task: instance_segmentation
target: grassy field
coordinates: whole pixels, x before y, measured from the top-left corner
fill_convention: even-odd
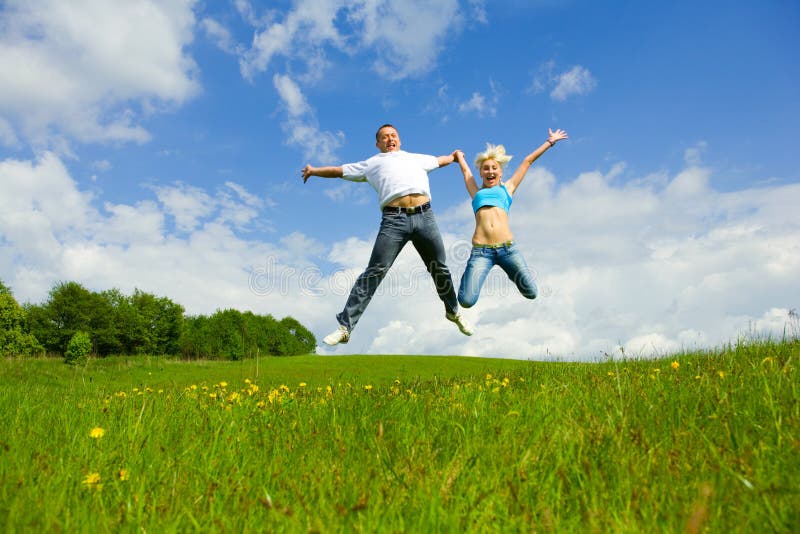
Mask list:
[[[182,362],[152,357],[95,359],[76,369],[53,359],[0,360],[0,528],[7,532],[27,531],[436,532],[800,532],[800,392],[797,369],[800,343],[760,341],[697,354],[681,354],[658,360],[631,360],[596,363],[553,363],[449,357],[376,356],[268,358],[238,362]]]

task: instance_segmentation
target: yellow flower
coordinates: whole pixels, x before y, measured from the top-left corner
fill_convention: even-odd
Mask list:
[[[222,388],[226,388],[228,384],[227,383],[226,381],[221,381],[219,384],[220,387]]]
[[[725,378],[725,372],[721,370],[718,373],[720,378],[723,379]]]
[[[99,483],[101,479],[99,473],[88,473],[82,482],[87,488],[92,489],[101,490],[103,485]]]
[[[300,388],[304,388],[308,385],[304,382],[300,382],[299,385]]]
[[[89,438],[90,437],[94,439],[99,439],[103,437],[105,432],[104,428],[98,427],[94,427],[96,428],[91,429],[89,434]]]
[[[371,385],[365,385],[364,388],[365,391],[371,391],[373,388],[373,386]]]
[[[129,478],[129,474],[127,470],[123,468],[119,470],[118,474],[119,480],[124,481],[128,480]]]
[[[671,364],[672,369],[677,371],[679,369],[680,365],[680,363],[676,361],[673,361]]]

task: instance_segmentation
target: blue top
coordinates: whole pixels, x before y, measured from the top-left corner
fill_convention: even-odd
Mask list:
[[[483,188],[478,190],[472,200],[472,206],[475,213],[481,208],[489,206],[503,208],[508,214],[512,201],[512,197],[509,193],[504,184],[499,184],[501,185],[488,188]]]

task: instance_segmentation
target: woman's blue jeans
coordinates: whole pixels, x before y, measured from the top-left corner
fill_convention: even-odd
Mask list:
[[[445,307],[446,313],[456,313],[459,308],[451,274],[446,264],[446,252],[433,211],[429,209],[420,213],[409,214],[403,213],[383,213],[379,231],[366,270],[357,278],[342,312],[337,315],[338,322],[350,330],[354,328],[395,260],[405,245],[410,241],[418,252],[433,279],[436,290]]]
[[[469,308],[477,302],[481,289],[492,267],[496,265],[500,266],[515,284],[523,296],[530,299],[535,299],[537,295],[537,288],[533,275],[528,267],[522,254],[513,243],[496,246],[473,246],[465,271],[461,280],[458,296],[458,301],[462,307]]]

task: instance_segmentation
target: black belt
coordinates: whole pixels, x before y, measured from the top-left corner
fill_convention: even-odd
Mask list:
[[[401,213],[410,214],[418,214],[427,211],[431,208],[430,202],[427,202],[419,206],[411,207],[385,206],[383,209],[383,213],[392,214],[397,214]]]

